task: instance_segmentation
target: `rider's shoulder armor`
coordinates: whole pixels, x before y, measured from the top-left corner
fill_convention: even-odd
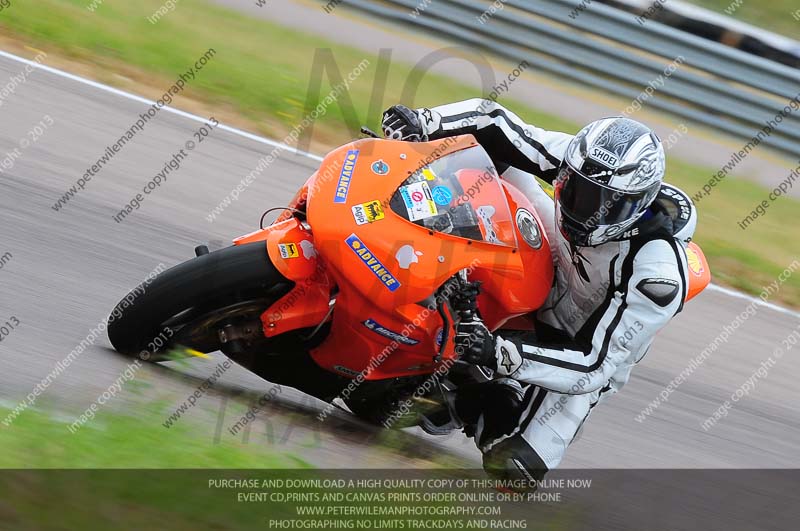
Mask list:
[[[659,208],[668,215],[672,221],[672,235],[685,246],[692,240],[697,224],[697,212],[695,207],[689,196],[684,192],[678,188],[670,184],[662,183],[661,189],[655,200]]]
[[[675,186],[663,182],[660,191],[650,207],[650,216],[644,216],[627,231],[620,236],[617,240],[626,240],[637,241],[642,244],[659,235],[663,237],[671,236],[681,243],[684,247],[692,240],[697,222],[697,215],[695,207],[688,195]]]

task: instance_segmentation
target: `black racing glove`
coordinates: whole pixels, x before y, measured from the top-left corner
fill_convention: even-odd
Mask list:
[[[414,142],[427,141],[429,137],[424,132],[422,124],[416,111],[403,105],[396,105],[389,108],[383,113],[382,128],[385,138],[390,139]]]
[[[471,320],[463,320],[458,323],[456,327],[455,344],[455,349],[460,360],[471,364],[483,366],[496,369],[495,344],[495,339],[489,330],[482,321],[477,316],[473,316]]]

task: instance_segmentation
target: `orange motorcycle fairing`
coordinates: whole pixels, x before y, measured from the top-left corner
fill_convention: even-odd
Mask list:
[[[324,264],[319,259],[314,243],[314,238],[308,226],[296,218],[291,217],[283,221],[278,221],[266,228],[240,237],[233,241],[234,245],[264,241],[266,246],[269,258],[278,271],[286,278],[295,282],[295,286],[261,315],[265,336],[272,337],[291,330],[316,326],[326,318],[329,309],[331,286]]]
[[[514,224],[513,228],[518,244],[518,252],[511,255],[519,258],[519,263],[510,268],[503,268],[494,263],[489,267],[477,267],[469,279],[481,281],[483,292],[478,300],[482,318],[492,330],[506,326],[508,321],[527,314],[541,306],[549,294],[554,274],[553,264],[548,239],[539,216],[529,199],[510,183],[502,181],[510,209],[514,215]],[[527,243],[520,227],[520,222],[525,217],[530,229],[538,233],[540,241],[536,249]],[[496,259],[503,260],[499,255]]]
[[[687,294],[685,300],[687,302],[704,290],[710,284],[711,274],[709,264],[701,248],[693,242],[690,242],[685,249],[689,273],[687,281],[688,281]]]
[[[329,335],[310,354],[322,368],[353,378],[360,375],[368,380],[430,374],[435,368],[454,360],[452,319],[443,318],[433,298],[437,289],[459,272],[467,269],[470,279],[484,282],[477,304],[488,327],[495,329],[511,318],[536,310],[546,298],[553,276],[549,245],[533,206],[519,191],[502,183],[488,156],[470,135],[425,143],[364,139],[337,148],[324,159],[314,180],[307,183],[308,197],[306,215],[314,234],[315,247],[331,281],[338,289]],[[446,231],[431,221],[450,218]]]

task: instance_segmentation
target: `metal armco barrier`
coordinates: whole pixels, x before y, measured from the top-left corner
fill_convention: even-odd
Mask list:
[[[516,62],[526,61],[539,70],[632,100],[636,99],[649,84],[661,78],[663,82],[643,104],[722,131],[748,142],[770,121],[777,124],[769,136],[762,135],[761,143],[795,157],[800,157],[800,110],[791,110],[787,117],[775,117],[796,97],[800,102],[800,71],[672,28],[652,20],[640,23],[635,15],[598,3],[583,3],[578,0],[506,0],[502,9],[480,20],[493,3],[474,0],[344,0],[343,4],[388,19],[416,26],[440,36],[445,36]],[[664,69],[679,57],[683,58],[679,67],[666,79]]]

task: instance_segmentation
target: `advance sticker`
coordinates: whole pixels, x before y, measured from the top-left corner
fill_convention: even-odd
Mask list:
[[[400,287],[400,283],[373,254],[355,234],[351,234],[345,241],[348,246],[358,257],[373,273],[388,290],[393,292]]]
[[[404,201],[410,221],[416,221],[432,217],[438,215],[438,207],[433,199],[429,183],[422,181],[400,187],[399,191]]]
[[[335,195],[334,199],[334,203],[345,203],[347,198],[352,177],[359,154],[359,150],[349,150],[346,154],[340,173],[339,179],[337,183]]]

